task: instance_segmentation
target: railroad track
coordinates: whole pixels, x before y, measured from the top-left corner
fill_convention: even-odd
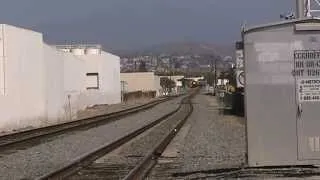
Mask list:
[[[91,176],[83,178],[86,179],[95,179],[94,177],[95,173],[102,173],[104,177],[101,179],[109,179],[113,172],[122,171],[123,175],[114,179],[119,179],[120,177],[127,180],[136,179],[143,179],[157,162],[158,158],[182,127],[187,119],[191,114],[193,110],[191,99],[198,91],[197,90],[181,100],[179,107],[153,122],[144,126],[139,129],[120,138],[112,142],[102,146],[76,159],[72,162],[61,168],[38,178],[39,180],[50,179],[82,179],[79,175],[81,175],[80,171],[91,171]],[[156,127],[160,127],[163,123],[170,122],[174,119],[174,123],[168,131],[156,141],[157,144],[150,148],[147,153],[142,156],[134,157],[132,158],[136,160],[131,163],[127,164],[105,165],[102,167],[98,167],[92,166],[96,160],[105,156],[114,150],[125,145],[129,142],[130,143],[140,135],[143,135],[147,132],[152,132]]]
[[[37,140],[42,140],[40,139],[56,136],[60,134],[69,133],[76,130],[86,129],[98,126],[118,120],[120,118],[136,113],[146,110],[171,99],[174,97],[169,98],[161,99],[150,102],[142,105],[127,109],[116,112],[111,113],[83,119],[64,123],[45,127],[24,131],[6,135],[0,136],[0,151],[4,151],[13,149],[15,147],[19,148],[27,146],[32,146],[32,144],[37,143]]]

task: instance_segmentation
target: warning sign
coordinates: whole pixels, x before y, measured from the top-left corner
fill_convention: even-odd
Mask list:
[[[299,79],[298,82],[298,87],[299,101],[302,102],[309,102],[320,101],[320,78],[316,79]]]
[[[237,50],[236,53],[236,68],[239,69],[243,69],[244,67],[244,56],[243,52],[244,54],[243,50]]]
[[[320,50],[300,50],[294,52],[294,61],[295,59],[294,66],[293,75],[297,77],[311,77],[313,78],[320,77]]]
[[[237,81],[237,87],[239,88],[240,87],[244,87],[245,82],[244,73],[244,72],[240,70],[241,71],[237,71],[237,79],[236,77]]]
[[[297,82],[297,89],[298,97],[300,102],[316,102],[314,101],[320,102],[320,50],[299,50],[294,52],[294,69],[293,74],[296,78]]]
[[[237,73],[236,71],[237,75],[236,77],[237,83],[237,88],[243,88],[244,86],[244,80],[245,82],[244,75],[244,53],[243,49],[238,49],[236,52],[236,65]]]

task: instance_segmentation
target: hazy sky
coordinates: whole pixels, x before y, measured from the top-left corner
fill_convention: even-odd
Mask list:
[[[239,32],[241,23],[246,22],[251,25],[274,21],[278,21],[280,13],[287,12],[294,10],[295,0],[0,0],[0,23],[12,24],[33,29],[44,33],[45,40],[50,43],[79,42],[100,43],[108,48],[119,49],[133,49],[158,44],[170,42],[190,41],[205,42],[217,44],[221,43],[226,44],[232,43],[239,38]]]

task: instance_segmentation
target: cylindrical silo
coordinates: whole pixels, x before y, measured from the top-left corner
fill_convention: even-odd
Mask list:
[[[101,50],[98,48],[87,48],[86,50],[86,54],[91,55],[97,55],[101,53]]]
[[[75,55],[84,55],[85,53],[85,49],[83,48],[74,48],[73,50],[72,48],[72,53]]]

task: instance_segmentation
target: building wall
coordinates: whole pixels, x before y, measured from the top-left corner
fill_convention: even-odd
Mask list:
[[[156,76],[155,74],[154,79],[154,86],[156,90],[156,96],[161,96],[162,94],[162,88],[160,83],[161,81],[160,82],[161,77],[160,76]]]
[[[155,76],[153,72],[140,72],[136,73],[121,73],[121,81],[125,81],[126,83],[126,91],[130,92],[137,91],[155,91],[159,92],[161,90],[160,81],[160,77],[156,76]]]
[[[76,119],[78,111],[97,104],[115,104],[121,102],[120,85],[120,58],[111,54],[105,52],[95,55],[76,55],[66,52],[62,52],[46,45],[46,57],[51,61],[56,61],[54,62],[48,62],[48,78],[47,87],[49,92],[48,97],[48,114],[50,118],[50,123],[54,122],[57,120],[65,120]],[[99,89],[87,89],[86,78],[87,73],[99,73]],[[59,82],[59,88],[52,88],[56,84],[51,82]],[[59,75],[55,74],[57,73],[56,68],[59,68]],[[57,66],[53,66],[54,63],[59,65]]]
[[[58,54],[53,48],[49,46],[44,44],[44,59],[46,64],[45,69],[47,73],[46,80],[47,78],[46,85],[46,90],[47,104],[46,106],[47,110],[48,122],[63,120],[65,115],[64,104],[65,99],[64,98],[64,63],[63,56]]]
[[[0,131],[7,131],[29,127],[39,127],[48,125],[77,118],[77,112],[89,106],[97,104],[113,104],[121,102],[120,91],[120,58],[105,52],[98,55],[89,55],[77,56],[71,53],[59,51],[54,47],[45,44],[41,33],[34,32],[27,30],[7,25],[0,25]],[[99,71],[101,88],[97,90],[87,90],[86,77],[87,72]]]
[[[68,120],[77,118],[77,112],[82,109],[86,108],[86,102],[81,101],[82,94],[86,94],[85,83],[85,79],[86,65],[84,60],[78,58],[70,53],[66,53],[58,51],[54,48],[48,45],[44,44],[44,57],[46,65],[46,70],[47,108],[48,121],[47,123],[51,124],[56,122]]]
[[[296,114],[290,112],[295,112],[295,95],[294,78],[291,74],[291,69],[293,60],[291,57],[293,50],[289,48],[289,43],[288,39],[293,39],[292,25],[284,27],[278,27],[271,30],[248,33],[244,38],[245,50],[245,74],[246,78],[245,87],[246,114],[248,134],[248,160],[250,165],[253,166],[270,163],[288,162],[296,157],[296,151],[291,151],[296,148],[297,143],[296,132]],[[284,45],[285,48],[276,47],[280,45]],[[275,148],[280,144],[282,148]]]
[[[82,103],[86,105],[105,104],[116,104],[121,102],[120,81],[120,59],[119,57],[103,51],[101,51],[101,54],[83,55],[77,57],[83,60],[86,66],[84,74],[91,73],[98,73],[99,85],[99,89],[87,89],[88,85],[86,83],[84,88],[86,93],[82,93],[81,98]]]
[[[42,34],[23,29],[22,29],[7,25],[0,25],[0,50],[0,70],[1,87],[0,100],[0,112],[1,116],[0,121],[0,130],[7,129],[12,129],[16,127],[37,126],[43,121],[46,121],[46,104],[44,100],[46,96],[44,82],[45,84],[45,74],[43,58],[43,51]]]
[[[58,52],[59,51],[56,52],[60,54],[63,56],[64,66],[64,103],[65,101],[64,107],[67,118],[68,119],[76,119],[77,117],[77,112],[80,110],[84,109],[88,106],[87,105],[86,101],[82,100],[82,96],[86,93],[85,85],[86,71],[86,66],[85,61],[77,57],[70,53]]]
[[[319,127],[318,114],[319,104],[315,102],[307,103],[303,104],[304,109],[301,117],[297,115],[298,104],[297,95],[300,91],[296,89],[298,80],[305,77],[294,76],[295,65],[294,52],[297,50],[314,50],[319,49],[319,42],[311,42],[312,38],[320,39],[320,31],[311,30],[299,31],[295,29],[295,23],[290,23],[281,25],[271,26],[244,33],[245,77],[245,96],[247,127],[248,155],[248,162],[250,166],[268,166],[291,165],[319,164],[319,157],[319,152],[312,152],[318,154],[316,158],[303,159],[303,157],[299,157],[302,148],[308,147],[307,140],[309,135],[319,137],[318,127]],[[320,26],[320,21],[312,25]],[[305,130],[303,136],[301,130]],[[311,118],[309,119],[300,119],[301,118]]]

